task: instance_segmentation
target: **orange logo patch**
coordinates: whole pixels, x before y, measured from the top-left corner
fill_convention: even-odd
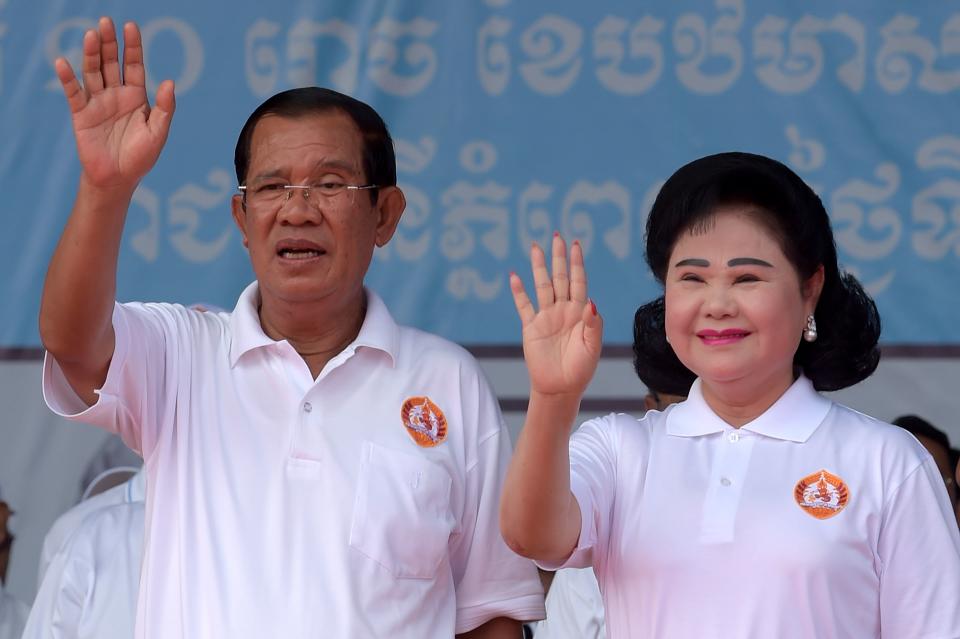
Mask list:
[[[422,447],[434,447],[446,440],[447,430],[447,422],[442,410],[427,397],[409,397],[403,404],[401,410],[401,419],[408,432],[417,444]]]
[[[825,519],[835,516],[844,509],[849,501],[850,495],[848,487],[841,478],[823,469],[800,480],[795,487],[794,493],[795,501],[806,513],[818,519]]]

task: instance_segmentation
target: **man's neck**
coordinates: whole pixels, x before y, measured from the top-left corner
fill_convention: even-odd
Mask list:
[[[276,340],[286,340],[301,355],[315,380],[329,361],[356,339],[365,318],[367,306],[365,293],[362,289],[347,303],[334,304],[329,302],[305,303],[300,302],[286,303],[273,300],[265,304],[262,298],[258,310],[261,326],[268,336]]]

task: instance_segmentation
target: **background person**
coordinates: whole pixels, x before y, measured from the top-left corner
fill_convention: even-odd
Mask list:
[[[955,465],[951,463],[951,446],[947,434],[926,420],[916,415],[902,415],[893,420],[892,423],[903,428],[914,435],[917,439],[932,456],[940,472],[952,504],[957,502],[957,488],[954,477],[954,471]]]
[[[5,590],[6,574],[14,539],[13,535],[8,528],[8,521],[13,512],[3,497],[0,489],[0,639],[19,639],[27,619],[28,607]]]
[[[93,512],[123,503],[144,502],[146,493],[146,472],[142,469],[131,469],[125,466],[104,471],[90,484],[83,489],[83,500],[59,516],[44,537],[38,569],[38,586],[44,582],[46,573],[55,556],[63,548],[67,541]]]
[[[59,528],[68,534],[50,557],[47,565],[41,568],[41,580],[23,634],[23,639],[128,639],[134,636],[137,598],[143,549],[144,523],[145,472],[141,470],[125,482],[102,493],[94,493],[81,504],[110,494],[110,501],[101,501],[97,507],[82,510],[82,518],[68,528],[64,525]]]

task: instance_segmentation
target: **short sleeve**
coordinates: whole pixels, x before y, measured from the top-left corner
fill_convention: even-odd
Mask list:
[[[960,532],[941,477],[933,459],[928,456],[895,490],[884,506],[878,549],[880,574],[880,603],[881,633],[883,638],[918,637],[943,639],[960,637]]]
[[[43,371],[43,394],[48,407],[57,414],[67,419],[92,424],[119,435],[127,446],[142,456],[149,455],[157,436],[156,430],[166,391],[165,385],[167,366],[166,350],[170,322],[164,322],[164,305],[118,304],[114,308],[112,319],[115,336],[115,347],[103,387],[95,391],[98,396],[97,402],[89,407],[77,395],[67,381],[56,359],[48,353],[45,357]]]
[[[450,548],[457,604],[456,634],[466,632],[496,617],[506,617],[522,621],[542,619],[545,615],[543,589],[534,563],[514,553],[502,539],[499,526],[499,501],[508,462],[511,454],[510,441],[495,398],[482,377],[478,374],[476,388],[466,391],[478,397],[474,402],[464,401],[465,414],[470,403],[476,404],[477,419],[487,432],[477,445],[476,459],[466,468],[465,500],[459,533]]]
[[[613,414],[585,422],[571,437],[569,449],[571,472],[571,490],[580,508],[581,516],[581,528],[578,542],[569,558],[560,564],[555,565],[540,563],[541,568],[551,570],[570,567],[583,568],[593,565],[594,555],[604,555],[609,532],[616,482],[616,455],[617,445],[616,416]]]

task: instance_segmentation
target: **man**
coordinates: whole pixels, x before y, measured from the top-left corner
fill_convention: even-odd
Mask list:
[[[93,454],[82,472],[79,484],[79,501],[83,502],[93,495],[102,493],[112,488],[123,484],[141,468],[143,461],[125,445],[119,437],[111,434]]]
[[[955,490],[960,484],[960,450],[956,449],[951,449],[951,466],[955,469],[954,476],[954,484]],[[960,497],[955,502],[955,513],[959,524],[960,522]]]
[[[9,518],[13,513],[0,492],[0,639],[19,639],[27,619],[28,607],[6,591],[4,587],[9,559],[14,537],[8,529],[7,524]]]
[[[367,105],[335,92],[315,88],[279,93],[254,111],[241,133],[234,158],[241,189],[231,207],[258,280],[244,291],[233,313],[202,313],[168,304],[114,304],[116,263],[125,214],[137,183],[155,163],[167,135],[175,104],[173,82],[161,83],[152,109],[146,101],[140,33],[132,22],[124,26],[123,79],[113,24],[105,18],[83,38],[82,86],[65,59],[55,62],[72,114],[82,172],[76,203],[49,268],[41,309],[41,336],[48,351],[44,377],[45,397],[57,412],[113,430],[147,462],[145,547],[137,613],[137,636],[334,637],[517,637],[518,621],[543,616],[542,591],[533,565],[508,551],[498,532],[497,503],[510,443],[493,395],[472,358],[448,341],[396,325],[378,296],[362,286],[375,247],[388,243],[406,206],[398,187],[392,143],[381,118]]]
[[[143,545],[145,482],[144,471],[140,470],[125,482],[100,493],[96,492],[61,517],[51,532],[58,531],[65,536],[41,568],[40,584],[23,633],[23,639],[69,638],[78,639],[128,639],[134,635],[136,605]],[[82,508],[96,499],[98,506]],[[53,541],[49,532],[43,547]]]
[[[955,467],[951,460],[951,446],[947,434],[926,420],[916,415],[904,415],[895,419],[892,423],[910,432],[927,450],[931,454],[944,481],[951,504],[956,505],[958,496],[954,471]]]
[[[95,511],[113,506],[120,503],[141,502],[145,499],[145,472],[141,469],[124,466],[104,470],[89,483],[84,486],[81,501],[60,515],[55,521],[45,536],[42,544],[38,570],[38,585],[43,582],[48,568],[56,555],[85,519]]]

